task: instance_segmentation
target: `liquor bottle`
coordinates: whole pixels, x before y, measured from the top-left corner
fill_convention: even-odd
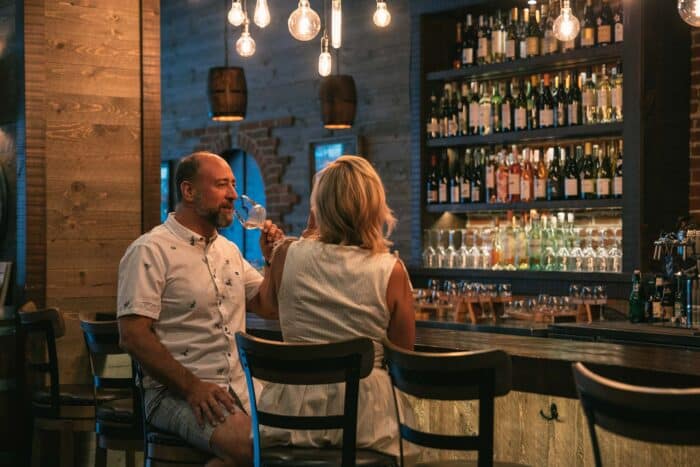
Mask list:
[[[426,204],[434,204],[438,203],[438,179],[439,181],[438,162],[437,155],[432,152],[430,162],[430,171],[429,171],[426,183]]]
[[[456,35],[455,48],[453,57],[452,66],[455,69],[460,69],[462,65],[462,58],[463,36],[462,38],[463,27],[461,22],[456,22]]]
[[[595,184],[596,174],[595,165],[593,157],[594,148],[597,156],[597,145],[593,146],[590,142],[586,142],[584,146],[584,155],[580,173],[580,188],[581,192],[580,195],[581,199],[595,199]]]
[[[461,197],[462,175],[461,165],[458,156],[451,165],[449,162],[449,156],[447,161],[449,175],[448,182],[448,189],[449,203],[456,204],[461,203]]]
[[[638,270],[634,270],[633,277],[632,288],[629,299],[628,317],[631,322],[636,323],[642,322],[645,320],[644,315],[644,300],[642,296],[641,285],[641,272]]]
[[[532,57],[540,55],[540,44],[541,32],[538,17],[539,13],[535,9],[531,9],[529,13],[529,19],[527,31],[527,57]]]
[[[512,81],[510,84],[504,83],[500,83],[499,86],[503,91],[502,93],[503,97],[501,107],[501,131],[508,132],[513,130],[513,117],[514,101],[511,93]]]
[[[510,160],[508,182],[508,202],[517,202],[521,201],[521,182],[522,168],[520,163],[520,159],[516,145],[512,145],[512,150],[509,158]]]
[[[472,80],[471,85],[471,96],[469,104],[469,121],[468,130],[470,135],[479,135],[480,106],[479,104],[480,100],[480,95],[478,91],[477,82]]]
[[[622,198],[623,194],[623,141],[621,138],[619,141],[619,148],[615,162],[615,167],[613,177],[612,189],[614,198]]]
[[[612,89],[611,94],[612,120],[619,122],[623,121],[623,76],[621,63],[611,69],[611,85]]]
[[[535,165],[534,178],[534,188],[533,192],[535,200],[547,200],[547,191],[548,171],[544,156],[543,154],[541,157],[539,148],[533,151],[533,164]]]
[[[479,151],[475,150],[473,154],[473,166],[470,174],[471,188],[471,203],[480,203],[484,202],[483,173],[484,170],[485,154],[483,150]]]
[[[542,128],[554,127],[554,109],[552,96],[550,88],[550,81],[549,74],[545,73],[540,79],[540,85],[537,100],[537,110],[539,117],[539,127]]]
[[[597,198],[602,199],[610,198],[611,194],[612,170],[612,165],[610,153],[613,147],[611,143],[608,147],[604,142],[602,147],[599,151],[599,162],[596,180],[596,192]]]
[[[562,199],[562,176],[560,162],[560,157],[556,148],[549,148],[547,152],[551,159],[548,170],[547,187],[547,200],[551,201]]]
[[[580,125],[582,122],[582,96],[579,81],[582,78],[574,73],[567,76],[567,87],[569,88],[568,95],[568,114],[567,122],[569,126]]]
[[[492,87],[491,108],[492,122],[492,128],[493,132],[498,133],[502,132],[502,110],[503,98],[500,92],[501,86],[494,82],[494,85]]]
[[[527,100],[528,118],[528,129],[536,129],[540,127],[539,123],[540,119],[539,114],[539,110],[537,105],[538,93],[536,88],[537,86],[537,76],[532,74],[529,86],[527,90],[529,94],[525,96]]]
[[[481,83],[480,88],[480,92],[481,96],[479,102],[479,135],[489,135],[493,133],[492,104],[488,86],[486,83]]]
[[[518,58],[517,50],[518,48],[518,30],[519,26],[518,15],[518,7],[511,8],[510,18],[507,30],[505,53],[505,57],[507,61],[512,61]]]
[[[554,114],[554,123],[556,127],[563,127],[568,125],[568,94],[563,81],[561,73],[555,77],[555,84],[553,92]]]
[[[614,20],[612,11],[608,0],[602,0],[602,4],[597,19],[596,17],[597,29],[597,46],[604,46],[609,45],[612,41],[612,36]]]
[[[505,155],[503,151],[500,151],[498,155],[498,167],[496,171],[496,203],[507,203],[509,196],[508,190],[509,186],[509,170],[506,161]]]
[[[449,202],[449,193],[448,189],[449,177],[449,162],[446,151],[442,151],[441,158],[439,162],[438,181],[438,203],[444,204]]]
[[[517,53],[519,59],[523,59],[527,57],[527,35],[529,20],[529,9],[524,7],[522,17],[518,24],[518,49]]]
[[[611,97],[612,91],[609,79],[606,73],[606,67],[603,63],[596,88],[597,104],[597,123],[608,123],[612,121],[612,114]]]
[[[476,65],[476,50],[478,46],[476,27],[473,24],[471,14],[466,14],[466,20],[465,29],[463,33],[462,54],[462,67],[467,67]]]
[[[450,83],[445,83],[443,90],[443,94],[440,101],[441,112],[440,115],[440,137],[449,137],[449,122],[451,114],[450,103]]]
[[[472,149],[466,148],[464,153],[464,157],[462,161],[461,174],[460,199],[459,203],[468,203],[472,202],[471,196],[472,172]],[[473,159],[476,159],[475,155]]]
[[[674,274],[676,286],[675,287],[672,322],[679,326],[683,320],[685,322],[685,311],[686,305],[684,297],[684,292],[685,286],[683,273],[680,271]]]
[[[436,96],[434,90],[433,91],[430,98],[430,112],[428,118],[427,126],[426,130],[428,139],[434,139],[440,137],[440,125],[439,121],[440,117],[440,113],[438,104]]]
[[[525,227],[528,223],[527,219],[528,215],[524,213],[523,218],[523,225],[521,226],[518,218],[514,216],[514,222],[513,227],[515,239],[515,263],[518,270],[525,270],[529,269],[529,262],[528,247],[527,232]]]
[[[498,63],[504,62],[506,57],[506,41],[507,33],[505,25],[502,20],[501,11],[497,10],[495,19],[491,35],[491,43],[493,62]]]
[[[614,43],[623,42],[624,38],[623,6],[623,2],[620,1],[617,9],[613,17],[614,27],[613,25]]]
[[[558,52],[558,40],[554,35],[553,28],[553,24],[556,18],[552,1],[550,0],[549,5],[542,4],[543,39],[542,54],[553,54]]]
[[[466,82],[462,82],[461,87],[460,97],[460,101],[458,105],[458,130],[457,134],[460,136],[467,136],[469,133],[469,99],[468,94],[469,92],[468,87]]]
[[[457,86],[457,82],[453,82],[451,85],[450,112],[450,117],[448,121],[448,135],[451,137],[458,136],[459,128],[459,118],[461,99],[460,93]]]
[[[661,304],[663,293],[663,278],[660,276],[656,276],[654,282],[654,291],[651,300],[651,320],[657,322],[662,320],[663,314]]]
[[[590,73],[586,79],[585,74],[582,74],[582,82],[584,82],[582,93],[582,106],[583,124],[593,124],[597,123],[597,107],[596,84],[596,78],[595,73]]]
[[[491,63],[491,30],[484,16],[485,15],[479,15],[479,27],[477,33],[478,40],[477,59],[477,64],[481,65]]]
[[[523,159],[521,174],[520,197],[523,202],[532,202],[534,195],[533,189],[534,173],[533,167],[530,161],[530,150],[526,148],[522,150],[522,161]]]
[[[496,156],[493,154],[491,154],[486,162],[485,173],[485,201],[489,203],[495,203],[497,199],[496,184],[496,175],[498,167]]]
[[[528,116],[527,101],[525,95],[524,87],[529,86],[529,82],[525,85],[521,84],[517,86],[517,82],[514,77],[512,82],[516,83],[517,91],[514,91],[516,95],[514,103],[514,126],[516,131],[528,130]]]
[[[565,158],[564,173],[564,198],[568,200],[573,199],[578,199],[579,195],[579,177],[578,168],[576,164],[576,157],[570,152],[568,152]],[[575,147],[575,153],[583,153],[583,148],[580,144]]]
[[[595,46],[596,24],[596,20],[592,0],[586,0],[586,4],[584,8],[583,19],[583,23],[581,33],[581,47],[586,48]]]
[[[528,247],[529,269],[536,271],[541,270],[542,240],[542,231],[540,225],[538,213],[534,210],[531,210],[530,220],[531,218],[531,227],[528,236]]]

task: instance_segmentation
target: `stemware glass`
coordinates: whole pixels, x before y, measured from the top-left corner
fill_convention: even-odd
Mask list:
[[[455,248],[455,244],[454,239],[455,230],[450,229],[448,232],[448,246],[445,251],[445,263],[442,267],[453,268],[458,267],[458,254]]]
[[[467,256],[467,268],[478,269],[482,268],[482,255],[480,250],[477,245],[477,235],[478,235],[475,231],[472,236],[472,246],[468,249]]]
[[[609,272],[607,268],[608,264],[608,251],[605,246],[606,238],[606,230],[602,229],[600,232],[600,237],[598,246],[595,251],[596,255],[595,262],[595,272]]]
[[[583,262],[583,271],[588,272],[595,272],[595,262],[596,256],[595,251],[592,246],[592,232],[589,228],[586,231],[585,246],[582,252]]]
[[[434,231],[429,229],[424,230],[424,235],[425,247],[422,253],[422,258],[423,266],[427,268],[434,268],[438,267],[437,257],[437,253],[433,245]]]
[[[567,270],[575,272],[583,272],[583,253],[580,247],[581,238],[580,237],[581,229],[574,229],[574,233],[572,236],[572,246],[569,253]]]
[[[437,255],[438,267],[443,268],[447,268],[448,261],[447,258],[447,253],[446,249],[444,245],[445,239],[445,232],[443,229],[439,229],[436,231],[437,235],[437,244],[436,249]]]
[[[234,214],[236,218],[245,229],[258,229],[262,227],[266,219],[266,211],[264,207],[245,194],[240,194],[234,209]]]
[[[607,259],[608,263],[606,268],[608,272],[622,272],[622,252],[620,248],[620,241],[618,237],[613,238],[613,245],[609,250],[607,255]]]
[[[467,230],[463,229],[460,229],[461,245],[457,251],[457,255],[455,267],[462,268],[473,268],[473,264],[470,260],[469,254],[469,250],[467,248]]]

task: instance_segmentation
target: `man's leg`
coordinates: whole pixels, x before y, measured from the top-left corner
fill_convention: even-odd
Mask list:
[[[212,466],[217,465],[222,465],[236,467],[246,467],[253,464],[252,455],[251,422],[250,417],[241,411],[236,411],[226,417],[224,422],[217,425],[214,430],[211,437],[210,442],[211,447],[218,456],[223,459],[224,464],[207,464]]]

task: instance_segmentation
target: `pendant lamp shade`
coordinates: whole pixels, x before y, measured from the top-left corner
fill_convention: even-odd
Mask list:
[[[208,95],[210,107],[209,117],[215,121],[240,121],[245,118],[247,106],[247,88],[245,74],[243,68],[239,67],[214,67],[209,69],[208,90]]]
[[[325,129],[347,129],[352,127],[355,118],[357,103],[355,82],[351,75],[331,75],[321,79],[320,91],[319,94],[321,106],[321,115]]]

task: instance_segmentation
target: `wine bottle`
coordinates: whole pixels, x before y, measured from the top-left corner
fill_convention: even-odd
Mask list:
[[[553,100],[550,88],[550,81],[549,74],[545,73],[540,79],[540,86],[537,98],[537,109],[539,116],[539,127],[542,128],[554,127],[554,113]]]
[[[445,83],[443,90],[443,94],[441,98],[440,131],[440,137],[449,137],[449,121],[451,116],[450,101],[450,87],[449,83]]]
[[[511,9],[510,18],[507,30],[505,53],[505,57],[507,61],[512,61],[518,58],[517,52],[518,46],[518,8],[515,7]]]
[[[471,14],[466,14],[466,21],[465,30],[463,34],[462,55],[462,67],[468,67],[476,64],[476,50],[478,46],[477,39],[477,32],[473,23]]]
[[[608,46],[612,41],[612,34],[614,21],[612,12],[608,0],[602,0],[602,4],[598,16],[596,20],[597,24],[597,46]]]
[[[591,142],[586,142],[584,146],[584,156],[580,174],[580,179],[581,199],[595,199],[595,181],[596,177],[595,168],[595,164],[593,158],[593,148]],[[597,155],[597,144],[595,147]]]
[[[621,138],[619,141],[619,147],[615,161],[615,168],[613,178],[613,197],[618,198],[622,198],[623,192],[623,141]]]
[[[462,164],[457,156],[452,164],[449,163],[449,155],[447,162],[449,173],[448,185],[449,199],[449,203],[456,204],[461,203],[462,172],[461,167]]]
[[[606,67],[603,63],[596,88],[597,104],[597,123],[608,123],[612,121],[612,104],[611,106],[612,89],[606,71]]]
[[[499,87],[504,90],[504,93],[501,106],[501,128],[503,132],[513,131],[513,111],[514,107],[513,105],[514,101],[511,92],[511,88],[513,84],[501,83],[500,82]]]
[[[488,135],[492,134],[493,130],[492,106],[491,97],[489,93],[488,86],[486,83],[481,83],[480,90],[481,97],[479,103],[479,135]]]
[[[466,148],[464,153],[464,157],[462,161],[462,167],[460,194],[460,203],[471,203],[471,197],[472,169],[472,149]]]
[[[520,159],[516,145],[512,145],[511,152],[509,159],[510,163],[509,167],[508,186],[508,202],[519,202],[521,199],[521,182],[522,168],[520,163]]]
[[[537,75],[532,75],[530,80],[530,84],[527,90],[530,94],[525,97],[527,98],[528,120],[528,129],[536,129],[540,127],[539,121],[540,123],[539,109],[537,104],[538,100],[537,81]]]
[[[566,91],[561,73],[555,77],[555,84],[553,93],[554,113],[554,123],[556,127],[563,127],[568,125],[567,118],[568,120],[568,93]]]
[[[521,176],[520,197],[523,202],[529,202],[533,200],[534,194],[533,190],[534,172],[533,167],[530,161],[530,151],[528,148],[524,148],[522,152],[522,160],[523,160],[521,172]]]
[[[586,48],[595,46],[596,24],[596,20],[592,0],[586,0],[586,4],[584,8],[583,19],[583,24],[581,34],[581,47]]]
[[[495,83],[492,87],[491,107],[492,121],[492,131],[496,133],[502,132],[502,109],[503,99],[501,94],[499,91],[500,86]]]
[[[502,20],[501,11],[497,10],[492,32],[491,35],[491,42],[493,62],[498,63],[504,62],[506,58],[506,43],[507,33],[505,25]]]
[[[618,66],[611,69],[611,83],[612,89],[611,96],[612,120],[619,122],[623,121],[623,82],[622,65],[618,63]]]
[[[568,120],[567,118],[568,125],[580,125],[582,121],[582,97],[579,82],[581,78],[580,76],[576,76],[576,72],[567,76],[567,87],[569,88],[568,95]]]
[[[557,148],[549,148],[547,151],[547,155],[551,158],[548,170],[547,187],[547,200],[552,201],[562,199],[562,177],[560,159]]]
[[[484,202],[484,197],[483,178],[485,158],[485,152],[482,150],[479,151],[475,150],[473,154],[473,164],[471,172],[471,203],[479,203]]]
[[[430,170],[428,174],[426,186],[426,204],[434,204],[438,203],[438,181],[439,177],[438,170],[438,162],[437,155],[432,152],[430,162]]]
[[[451,83],[450,113],[450,117],[448,123],[448,135],[451,137],[458,136],[459,128],[459,107],[461,102],[461,98],[459,90],[456,82]]]
[[[588,77],[584,74],[582,74],[582,81],[585,83],[582,92],[582,106],[583,124],[593,124],[597,123],[597,113],[596,77],[594,73],[589,73]]]
[[[478,86],[476,81],[471,81],[471,96],[469,106],[469,123],[468,130],[470,135],[479,135],[480,108],[480,96],[478,90]]]
[[[531,9],[529,13],[529,19],[527,31],[527,57],[532,57],[540,55],[540,44],[541,32],[537,16],[540,14],[535,9]]]
[[[541,156],[538,148],[533,151],[533,163],[535,164],[534,181],[534,200],[547,200],[547,189],[548,173],[544,155]]]
[[[478,40],[477,60],[477,64],[482,65],[491,63],[491,52],[490,48],[491,44],[491,30],[484,16],[485,15],[479,15],[479,26],[477,34]]]
[[[428,118],[427,126],[426,130],[428,139],[434,139],[440,137],[440,131],[439,129],[440,125],[439,121],[440,115],[437,99],[434,91],[433,91],[430,98],[430,112]]]
[[[614,43],[623,42],[624,38],[623,3],[624,2],[620,1],[617,9],[613,17],[614,27],[613,25],[614,37]]]
[[[457,134],[460,136],[467,136],[469,133],[469,99],[468,94],[469,92],[468,87],[466,82],[462,82],[461,87],[460,97],[460,101],[458,105],[458,130]]]
[[[486,189],[485,196],[485,200],[489,203],[495,203],[497,198],[496,187],[496,174],[498,166],[495,154],[490,154],[486,162],[485,173],[485,185]],[[482,156],[485,150],[482,148]]]
[[[574,199],[578,199],[579,195],[579,174],[576,162],[576,156],[570,152],[568,152],[565,158],[564,175],[564,198],[568,200]],[[580,144],[575,147],[575,153],[583,153],[583,148]]]
[[[509,186],[509,176],[510,176],[504,152],[500,151],[498,154],[498,167],[496,171],[496,203],[506,203],[509,198],[509,194],[508,190]]]
[[[443,151],[439,164],[438,179],[438,203],[444,204],[449,202],[448,182],[449,174],[448,160],[446,151]]]
[[[462,57],[463,37],[462,39],[463,26],[461,22],[456,22],[456,34],[455,49],[453,54],[453,58],[452,65],[453,69],[460,69],[462,65]]]
[[[523,59],[527,57],[527,35],[529,20],[529,9],[524,7],[522,17],[518,24],[517,32],[518,36],[518,49],[517,53],[519,59]]]
[[[611,194],[612,168],[612,164],[610,155],[610,151],[612,151],[612,143],[608,146],[604,144],[603,145],[599,152],[599,162],[596,180],[596,192],[597,198],[602,199],[610,198]]]
[[[552,0],[550,0],[548,5],[542,4],[543,41],[542,54],[553,54],[558,52],[559,47],[558,40],[554,34],[553,29],[553,25],[555,20],[554,11]]]
[[[518,84],[517,80],[513,78],[515,85],[516,83],[517,88],[515,92],[516,96],[514,103],[514,126],[516,131],[528,130],[528,116],[527,101],[525,96],[524,85]]]

